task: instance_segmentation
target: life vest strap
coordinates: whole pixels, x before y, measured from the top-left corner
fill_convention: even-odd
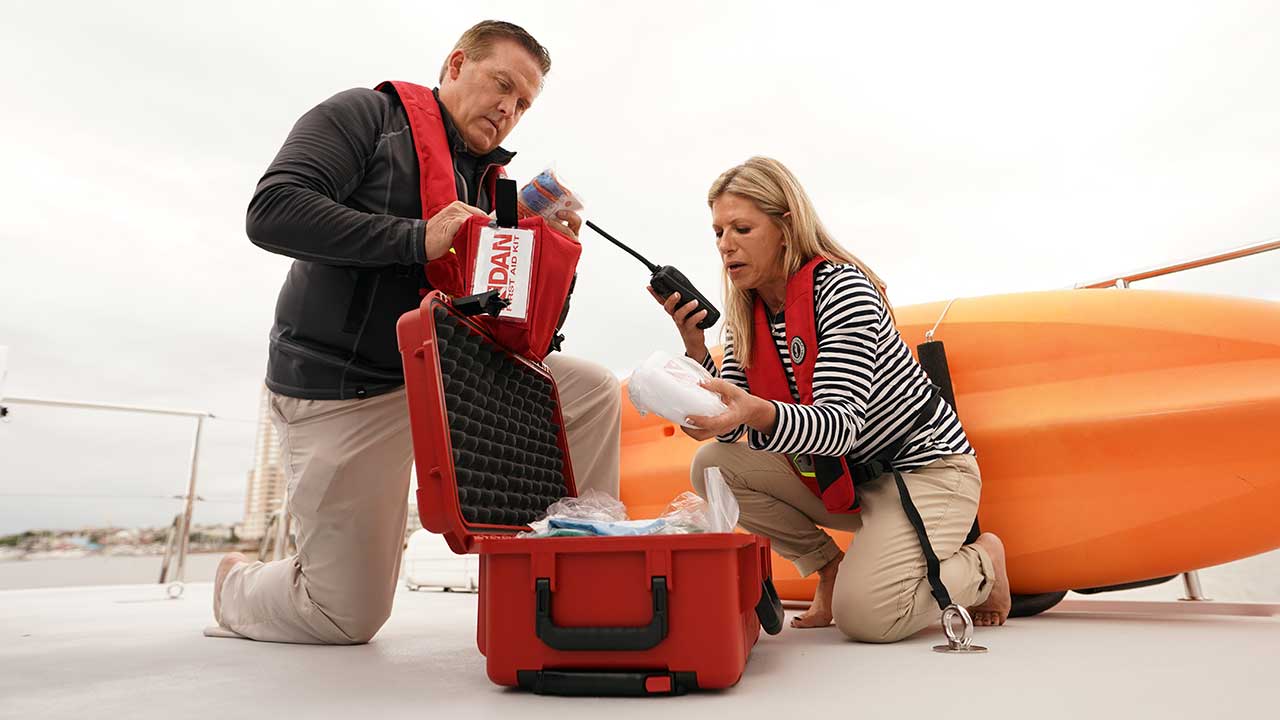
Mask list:
[[[916,534],[926,562],[927,576],[931,589],[931,593],[940,608],[944,610],[952,604],[951,597],[940,576],[940,562],[930,542],[924,522],[910,495],[901,472],[892,466],[894,460],[914,431],[928,421],[936,411],[941,400],[941,394],[937,385],[931,385],[930,396],[918,412],[911,428],[900,437],[867,462],[848,465],[856,486],[875,479],[886,473],[893,473],[903,510]]]

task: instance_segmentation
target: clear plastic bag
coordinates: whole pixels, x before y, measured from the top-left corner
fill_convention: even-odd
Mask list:
[[[665,522],[657,534],[687,534],[708,532],[709,522],[708,503],[693,492],[686,491],[674,499],[660,518]]]
[[[628,519],[625,506],[617,499],[605,493],[589,488],[580,496],[563,498],[548,506],[545,517],[530,524],[531,531],[519,533],[517,537],[545,537],[551,535],[550,519],[557,517],[570,518],[578,521],[604,523],[624,521]],[[560,535],[581,534],[592,534],[588,532],[566,532]]]
[[[740,507],[735,496],[727,485],[718,467],[710,467],[705,472],[705,487],[707,496],[708,514],[708,532],[722,533],[733,532],[738,522],[740,514]]]
[[[547,168],[532,179],[521,188],[518,198],[518,210],[521,217],[541,216],[549,222],[557,223],[562,221],[555,214],[564,210],[581,213],[585,204],[579,196],[570,191],[552,168]]]
[[[631,375],[628,382],[628,394],[632,403],[642,415],[652,413],[685,427],[694,427],[686,420],[690,416],[718,416],[728,409],[718,395],[701,386],[701,382],[711,378],[710,372],[686,356],[676,357],[662,351],[655,351]]]
[[[708,501],[687,490],[673,499],[660,518],[629,520],[624,505],[613,497],[595,490],[587,490],[582,497],[561,499],[549,506],[546,517],[530,524],[531,530],[517,535],[523,538],[542,537],[623,536],[733,532],[739,513],[737,501],[723,481],[718,468],[710,468],[707,472]]]

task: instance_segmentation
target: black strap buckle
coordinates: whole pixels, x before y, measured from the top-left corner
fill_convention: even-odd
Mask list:
[[[509,301],[502,297],[499,291],[492,290],[477,294],[454,299],[451,304],[461,314],[468,317],[484,313],[496,318],[501,311],[509,305]]]

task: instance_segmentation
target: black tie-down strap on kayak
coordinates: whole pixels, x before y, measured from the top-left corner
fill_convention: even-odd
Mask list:
[[[942,341],[932,339],[932,330],[926,341],[917,346],[917,354],[919,363],[932,383],[938,387],[938,391],[942,398],[958,414],[945,346]],[[981,533],[978,519],[975,513],[974,522],[963,544],[968,545],[974,543]]]

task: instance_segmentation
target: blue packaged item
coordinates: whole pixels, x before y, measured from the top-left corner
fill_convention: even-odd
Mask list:
[[[565,517],[553,517],[548,519],[549,528],[553,530],[576,530],[589,532],[595,535],[604,536],[634,536],[658,534],[666,525],[664,519],[611,521],[600,521],[577,519]]]

